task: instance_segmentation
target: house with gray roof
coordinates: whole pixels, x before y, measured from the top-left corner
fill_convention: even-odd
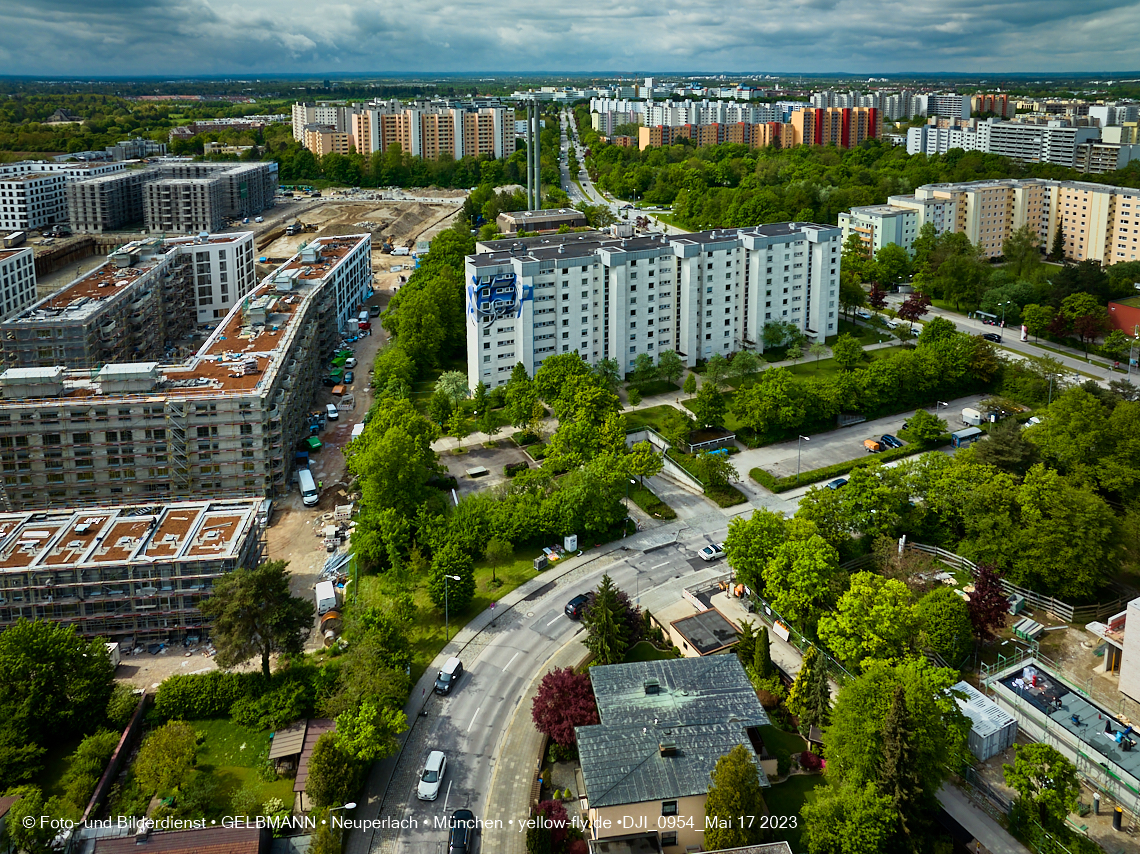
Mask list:
[[[601,724],[576,728],[576,733],[588,812],[595,841],[646,840],[665,854],[678,854],[701,844],[705,822],[705,802],[711,774],[720,758],[741,744],[753,754],[762,785],[769,785],[760,761],[764,749],[759,729],[770,722],[740,662],[733,654],[703,657],[592,667],[590,673]]]

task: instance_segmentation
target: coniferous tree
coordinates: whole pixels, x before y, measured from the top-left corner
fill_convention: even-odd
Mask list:
[[[744,620],[741,624],[735,651],[742,665],[746,667],[752,664],[755,655],[756,633],[753,625],[750,621]]]
[[[771,659],[769,633],[767,627],[762,627],[756,639],[754,646],[754,655],[752,664],[758,678],[763,679],[768,679],[775,676],[775,668]]]
[[[591,602],[587,607],[582,617],[587,633],[585,644],[594,656],[595,663],[605,665],[617,663],[623,659],[628,649],[628,631],[625,611],[618,597],[617,590],[608,574],[605,574]]]
[[[1054,238],[1049,255],[1050,260],[1059,262],[1064,260],[1065,255],[1064,244],[1064,237],[1062,229],[1058,227],[1055,232]]]
[[[899,816],[903,834],[914,835],[916,817],[922,813],[918,803],[921,798],[921,781],[910,758],[913,753],[912,745],[914,730],[907,707],[904,686],[898,685],[895,689],[890,708],[885,719],[882,734],[882,761],[879,774],[879,790],[891,799]]]

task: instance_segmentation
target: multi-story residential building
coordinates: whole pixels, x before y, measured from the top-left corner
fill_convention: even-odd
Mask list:
[[[256,284],[256,272],[254,256],[255,242],[252,232],[239,232],[205,237],[170,238],[164,241],[164,246],[177,248],[180,254],[186,257],[189,268],[191,304],[197,305],[197,324],[210,325],[226,317],[234,305],[246,296]]]
[[[515,118],[513,109],[496,105],[486,106],[474,103],[456,105],[424,102],[404,106],[397,101],[383,104],[372,104],[352,117],[349,128],[357,151],[366,155],[388,149],[397,144],[406,153],[426,159],[438,159],[442,154],[458,159],[466,156],[504,158],[515,151]]]
[[[320,157],[330,153],[349,154],[355,146],[352,134],[336,130],[330,126],[313,124],[306,126],[304,131],[303,146],[317,156]]]
[[[311,125],[329,126],[334,132],[351,133],[352,118],[362,109],[360,104],[296,103],[292,106],[292,130],[294,139],[304,144],[305,128]]]
[[[872,256],[885,245],[894,244],[911,251],[914,239],[918,231],[918,212],[913,209],[888,204],[857,207],[839,214],[838,221],[844,241],[853,233],[858,234],[868,255]]]
[[[1106,143],[1112,143],[1124,145],[1128,145],[1140,143],[1140,122],[1133,121],[1114,126],[1103,127],[1101,131],[1101,140]]]
[[[61,360],[48,367],[10,367],[0,375],[0,509],[15,510],[160,500],[272,496],[284,493],[297,441],[309,435],[309,410],[319,382],[321,362],[332,353],[371,289],[370,234],[315,239],[232,307],[197,350],[179,361],[122,361],[74,371]],[[164,288],[167,271],[184,291],[197,273],[197,246],[147,240],[124,249],[138,254],[137,266],[159,271],[156,286]],[[128,302],[128,324],[157,326],[179,320],[163,316],[166,297],[153,288]],[[118,267],[105,288],[128,289],[113,278],[136,268]],[[114,337],[119,331],[103,323],[95,334]],[[185,317],[194,318],[192,290],[186,300]],[[0,338],[6,341],[14,326],[0,323]],[[99,283],[87,276],[74,286],[89,284],[96,295]],[[125,334],[144,337],[145,331],[132,327]],[[74,306],[82,310],[85,296],[75,295]],[[54,326],[41,329],[54,344]],[[99,268],[95,278],[108,277],[109,268]]]
[[[953,117],[967,119],[971,116],[971,96],[952,93],[934,93],[915,96],[915,114],[917,115]]]
[[[494,387],[507,381],[514,363],[521,362],[532,375],[550,353],[576,352],[591,365],[604,358],[615,358],[627,371],[642,352],[655,358],[663,350],[675,350],[690,367],[716,353],[725,355],[744,348],[762,350],[764,325],[776,321],[786,322],[819,340],[836,333],[841,234],[838,227],[808,223],[780,223],[740,229],[727,229],[681,235],[616,238],[597,231],[482,243],[466,261],[469,382]]]
[[[113,173],[127,168],[125,163],[82,164],[56,162],[23,161],[0,165],[0,230],[25,230],[63,222],[67,214],[67,203],[64,189],[67,182]]]
[[[152,174],[146,170],[128,170],[87,179],[68,182],[65,187],[69,225],[75,232],[88,233],[101,233],[120,229],[125,226],[143,222],[143,194],[142,185],[152,178]]]
[[[971,97],[971,111],[979,113],[992,113],[999,117],[1004,118],[1013,116],[1016,111],[1010,102],[1008,94],[1003,93],[995,94],[979,94]]]
[[[25,246],[20,248],[0,250],[0,318],[21,310],[35,300],[37,284],[32,246]]]
[[[1096,140],[1076,145],[1074,169],[1085,174],[1100,174],[1116,171],[1123,168],[1132,161],[1140,158],[1140,145],[1112,143]]]
[[[965,121],[959,125],[945,128],[931,125],[908,129],[907,148],[909,154],[943,154],[954,148],[997,154],[1025,161],[1053,163],[1071,168],[1075,165],[1078,145],[1098,139],[1100,132],[1097,128],[1066,126],[1059,120],[1051,120],[1046,124],[1033,124],[1025,122],[1004,122],[991,119],[977,122]]]
[[[795,113],[791,117],[791,123],[795,131],[796,143],[807,145],[835,145],[842,148],[854,148],[867,139],[881,136],[881,113],[874,107],[839,107],[819,108],[811,107]]]
[[[888,207],[914,212],[916,228],[931,222],[937,231],[963,233],[989,257],[1001,256],[1003,243],[1014,232],[1027,225],[1034,229],[1043,248],[1051,248],[1058,230],[1062,235],[1066,258],[1077,261],[1095,260],[1105,265],[1135,260],[1140,256],[1140,218],[1136,214],[1140,191],[1129,188],[1084,182],[1043,179],[1000,179],[952,184],[931,184],[917,188],[913,195],[888,197]],[[839,216],[849,232],[857,218],[857,209]]]
[[[225,219],[222,207],[222,193],[220,183],[208,178],[171,178],[147,182],[142,185],[144,217],[149,232],[186,234],[204,231],[210,232],[220,230],[224,225]]]
[[[0,630],[22,620],[47,620],[75,628],[80,635],[131,643],[180,639],[187,635],[201,635],[204,625],[199,602],[210,594],[217,580],[240,567],[256,567],[264,549],[258,513],[262,499],[251,498],[227,501],[194,501],[157,505],[112,506],[96,510],[54,509],[44,511],[0,513]]]

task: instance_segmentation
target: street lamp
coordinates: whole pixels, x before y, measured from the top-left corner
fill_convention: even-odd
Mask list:
[[[444,574],[445,590],[445,644],[449,639],[449,618],[448,595],[448,579],[452,580],[461,581],[462,579],[458,576]]]
[[[810,441],[811,438],[799,435],[797,445],[797,484],[800,477],[800,464],[802,452],[802,441]]]
[[[1001,302],[1002,312],[1001,328],[1005,328],[1005,316],[1006,306],[1014,304],[1012,301],[1007,301],[1002,303]]]
[[[629,485],[636,485],[637,482],[633,478],[628,478],[625,487],[625,498],[627,502],[629,499]],[[627,515],[625,519],[623,519],[623,538],[625,538],[628,532],[628,505],[627,507]]]
[[[343,810],[351,810],[356,808],[357,804],[354,802],[349,802],[340,806],[332,807],[328,809],[329,813],[336,811]]]

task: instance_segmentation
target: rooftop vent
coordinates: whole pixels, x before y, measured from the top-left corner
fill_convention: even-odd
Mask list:
[[[647,679],[644,684],[644,691],[646,695],[656,695],[660,693],[660,682],[656,679]]]
[[[677,756],[678,750],[676,742],[670,741],[659,742],[659,752],[660,756],[664,757]]]

